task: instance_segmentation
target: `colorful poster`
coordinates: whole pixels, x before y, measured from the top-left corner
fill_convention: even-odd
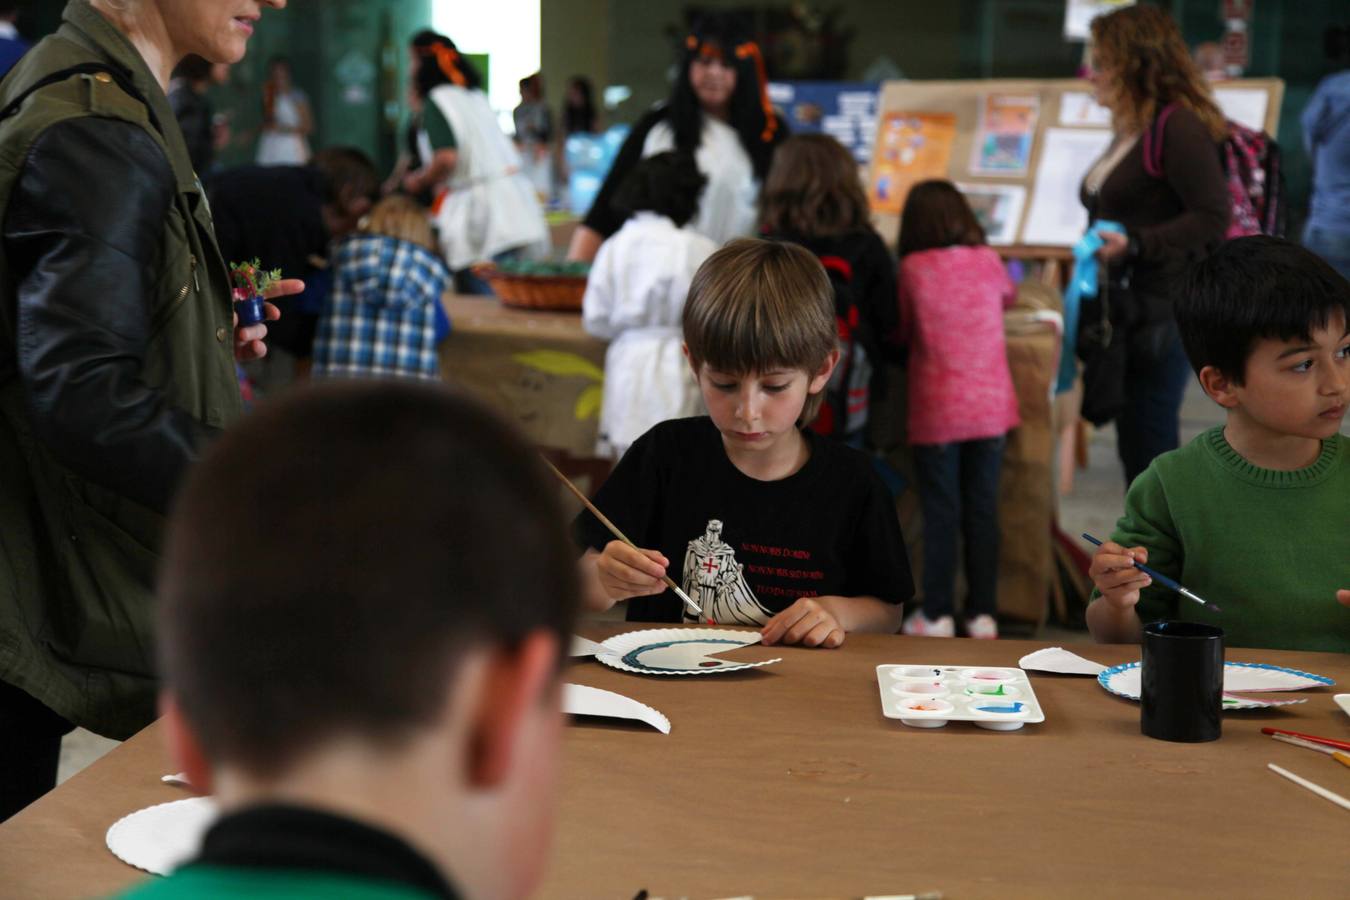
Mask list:
[[[1066,91],[1061,95],[1060,104],[1059,124],[1063,126],[1109,128],[1111,124],[1111,112],[1097,103],[1089,91]]]
[[[1027,194],[1027,188],[1021,185],[968,183],[957,183],[956,187],[962,192],[984,231],[989,245],[1001,246],[1015,243]]]
[[[1025,175],[1028,170],[1039,111],[1039,96],[1032,94],[1004,94],[990,93],[982,97],[979,109],[979,116],[971,163],[971,172],[978,174]]]
[[[834,137],[849,150],[860,165],[867,165],[874,148],[880,85],[875,82],[771,82],[768,86],[770,101],[784,112],[793,134],[825,133]]]
[[[902,112],[888,112],[883,116],[877,132],[877,140],[869,183],[869,199],[873,210],[897,214],[901,212],[910,187],[923,180],[947,177],[956,129],[956,118],[954,114]]]

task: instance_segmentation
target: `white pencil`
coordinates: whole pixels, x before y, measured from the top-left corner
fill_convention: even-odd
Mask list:
[[[1284,777],[1345,809],[1350,810],[1350,800],[1334,792],[1320,786],[1285,769],[1273,763],[1268,763],[1269,768]]]

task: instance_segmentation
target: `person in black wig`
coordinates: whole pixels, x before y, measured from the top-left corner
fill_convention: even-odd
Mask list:
[[[700,20],[681,46],[678,77],[669,99],[653,108],[635,124],[582,225],[576,229],[569,252],[569,258],[591,260],[602,242],[619,228],[625,217],[613,204],[615,191],[640,159],[674,149],[692,154],[709,182],[691,227],[720,244],[731,238],[755,233],[759,187],[769,168],[774,150],[787,133],[786,124],[768,101],[764,64],[758,45],[747,36],[737,18],[729,15],[709,15]]]

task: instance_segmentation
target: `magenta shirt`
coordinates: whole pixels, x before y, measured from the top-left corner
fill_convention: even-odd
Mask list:
[[[908,435],[910,444],[941,444],[1001,436],[1020,423],[1017,404],[1006,355],[1002,313],[1015,300],[1015,289],[999,256],[987,246],[953,246],[912,253],[901,259],[898,278],[901,340],[908,344]]]

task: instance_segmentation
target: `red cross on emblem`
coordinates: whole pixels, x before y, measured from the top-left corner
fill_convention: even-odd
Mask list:
[[[720,568],[713,558],[709,558],[703,563],[702,568],[704,568],[705,572],[710,573]]]

